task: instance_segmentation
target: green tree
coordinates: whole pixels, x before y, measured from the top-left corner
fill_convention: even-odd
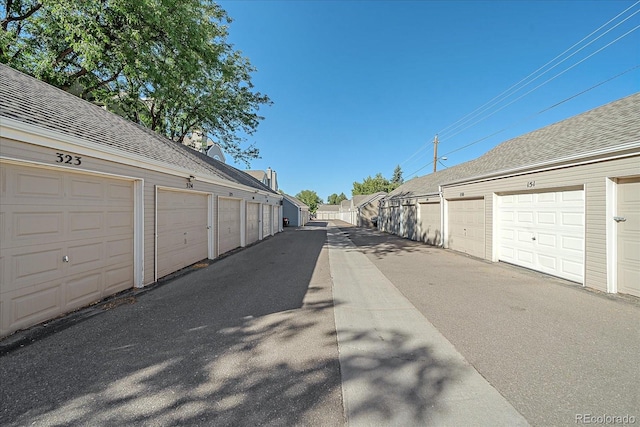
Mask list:
[[[391,180],[391,184],[395,185],[394,189],[403,184],[404,180],[402,176],[402,170],[400,166],[401,165],[397,165],[395,169],[394,168],[393,176]]]
[[[343,200],[347,200],[347,198],[345,194],[344,193],[340,193],[340,195],[333,193],[328,198],[328,204],[333,205],[339,205]]]
[[[362,183],[358,182],[353,183],[352,195],[367,195],[372,194],[378,192],[389,192],[392,186],[391,182],[387,179],[383,177],[381,173],[377,173],[375,177],[368,176],[368,177],[364,179]]]
[[[354,182],[353,184],[352,195],[367,195],[379,192],[391,192],[403,183],[402,171],[399,165],[394,169],[393,177],[391,181],[386,178],[380,173],[377,174],[373,177],[369,176],[362,181],[364,182]]]
[[[303,190],[294,196],[297,198],[297,199],[305,203],[309,208],[310,213],[316,214],[317,209],[318,205],[322,203],[322,199],[318,196],[316,192],[311,190]]]
[[[209,0],[5,0],[0,5],[0,62],[32,75],[64,90],[101,105],[116,113],[179,142],[196,130],[212,136],[237,162],[259,157],[259,150],[252,145],[242,148],[246,139],[238,135],[252,135],[263,118],[257,114],[260,107],[271,103],[268,97],[254,90],[250,75],[256,70],[227,40],[231,19],[222,8]]]

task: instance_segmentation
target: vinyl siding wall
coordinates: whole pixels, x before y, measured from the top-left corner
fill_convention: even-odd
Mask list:
[[[144,180],[143,196],[144,222],[144,270],[143,285],[154,283],[155,257],[155,187],[159,186],[186,190],[187,180],[185,176],[179,176],[109,161],[96,157],[82,155],[82,162],[80,166],[70,167],[79,171],[103,173],[129,177]],[[4,138],[0,138],[0,156],[30,162],[35,162],[55,167],[61,166],[56,161],[56,154],[61,150]],[[276,195],[267,196],[250,191],[195,180],[192,190],[211,193],[221,196],[240,198],[248,201],[267,204],[270,206],[279,204],[279,200]],[[217,224],[217,197],[213,197],[212,224]],[[73,156],[79,154],[69,151],[63,152]],[[213,251],[217,256],[217,247]],[[214,228],[214,243],[216,232]]]
[[[600,161],[593,163],[490,180],[472,183],[447,186],[443,188],[444,199],[452,199],[485,197],[485,258],[496,261],[493,244],[494,222],[494,195],[556,191],[585,188],[585,286],[603,291],[607,291],[606,214],[606,186],[608,178],[620,178],[640,175],[640,152],[632,157]]]

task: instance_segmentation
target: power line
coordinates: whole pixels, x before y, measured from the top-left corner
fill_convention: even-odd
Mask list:
[[[529,120],[563,104],[600,86],[624,75],[632,71],[640,68],[640,63],[618,74],[600,82],[588,88],[562,100],[531,115],[512,123],[509,125],[499,130],[463,146],[457,148],[444,154],[443,156],[447,156],[454,153],[462,150],[486,140],[507,130],[513,127]],[[412,173],[407,175],[408,178],[413,176],[434,163],[431,161]]]
[[[452,124],[439,131],[438,134],[445,136],[450,128],[462,121],[460,125],[464,123],[495,105],[509,96],[511,91],[525,81],[564,55],[622,15],[637,5],[640,1],[638,1],[599,27],[545,64],[489,101],[477,108]],[[632,14],[578,50],[526,84],[518,90],[520,90],[528,85],[582,50],[635,15],[640,12],[639,9]],[[474,114],[489,104],[488,107],[476,114]],[[491,103],[499,98],[499,100],[492,104]],[[505,96],[502,95],[509,94]],[[458,127],[457,125],[454,129]]]
[[[449,139],[457,135],[496,114],[511,105],[548,83],[552,81],[598,53],[640,28],[640,24],[626,33],[607,44],[576,63],[550,78],[506,104],[494,111],[455,133],[449,137]]]
[[[606,22],[576,43],[518,82],[487,102],[443,129],[439,134],[444,133],[446,137],[447,130],[453,127],[454,130],[511,96],[530,84],[578,53],[638,13],[640,13],[638,9],[590,42],[542,73],[518,89],[513,91],[518,86],[592,36],[630,10],[640,3],[640,1],[636,1],[635,3]],[[572,66],[557,74],[532,90],[527,92],[501,108],[466,127],[454,134],[449,136],[449,139],[456,135],[488,118],[563,74],[632,32],[639,28],[636,27]],[[430,142],[420,148],[408,158],[399,164],[404,165],[430,146]],[[498,98],[501,98],[492,104],[490,104]]]

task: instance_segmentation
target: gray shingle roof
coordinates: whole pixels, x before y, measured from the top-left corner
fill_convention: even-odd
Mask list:
[[[340,205],[334,205],[320,204],[322,205],[318,205],[317,210],[318,211],[337,212],[339,211],[340,207]]]
[[[621,149],[627,144],[640,142],[640,92],[515,138],[502,143],[478,158],[437,172],[410,180],[389,194],[389,198],[411,197],[437,193],[440,185],[528,167],[545,163],[560,162],[568,158],[585,158],[593,156],[599,151]]]
[[[304,208],[309,208],[309,206],[305,204],[305,203],[294,197],[286,194],[284,194],[283,197],[293,204],[299,207]]]
[[[202,158],[197,152],[164,137],[151,130],[112,113],[102,108],[4,65],[0,64],[0,116],[79,138],[96,145],[118,150],[123,153],[138,156],[188,170],[194,173],[246,185],[266,191],[265,186],[238,170],[215,160],[209,161]]]
[[[383,192],[379,192],[377,193],[366,195],[359,195],[353,196],[353,206],[358,207],[368,203],[378,197],[382,195],[386,195],[387,194]]]

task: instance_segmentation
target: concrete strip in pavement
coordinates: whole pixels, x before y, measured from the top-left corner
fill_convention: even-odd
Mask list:
[[[453,346],[336,227],[328,226],[329,257],[332,280],[345,415],[349,426],[429,426],[464,426],[469,425],[524,426],[529,424],[498,391],[491,386],[456,350]]]

